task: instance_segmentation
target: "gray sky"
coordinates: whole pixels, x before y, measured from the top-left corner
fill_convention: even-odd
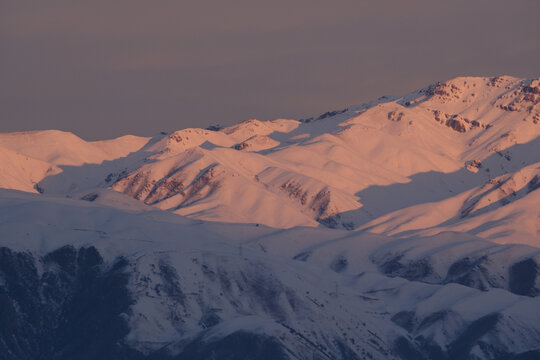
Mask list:
[[[282,1],[230,0],[226,1],[103,0],[0,0],[0,132],[51,128],[71,131],[86,139],[108,138],[125,134],[147,135],[189,127],[205,127],[212,124],[228,125],[245,119],[300,118],[365,102],[383,95],[399,95],[438,81],[461,75],[512,75],[522,77],[540,77],[540,0],[428,0]]]

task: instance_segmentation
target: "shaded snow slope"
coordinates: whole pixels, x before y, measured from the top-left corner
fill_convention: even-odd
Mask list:
[[[221,358],[322,359],[500,359],[533,358],[540,355],[539,280],[539,249],[525,246],[500,246],[463,233],[447,233],[428,238],[400,239],[365,233],[305,227],[286,230],[258,226],[195,221],[144,205],[138,210],[120,210],[114,193],[104,192],[93,202],[0,190],[0,293],[4,310],[0,327],[0,350],[5,359],[32,359],[38,354],[46,358],[67,359],[91,357],[145,359],[206,359],[212,356]]]

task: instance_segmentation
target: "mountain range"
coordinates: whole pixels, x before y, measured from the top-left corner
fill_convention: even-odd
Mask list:
[[[0,134],[0,340],[0,359],[266,359],[538,359],[540,353],[540,79],[501,77],[457,77],[398,97],[390,96],[305,119],[248,120],[229,127],[190,128],[149,137],[125,136],[110,140],[88,142],[70,133],[52,130]]]

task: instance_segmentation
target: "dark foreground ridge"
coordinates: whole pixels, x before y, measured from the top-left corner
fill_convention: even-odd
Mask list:
[[[77,249],[68,245],[37,259],[28,253],[12,251],[8,248],[0,248],[0,336],[0,360],[44,359],[65,360],[107,359],[162,360],[245,359],[279,360],[291,358],[278,340],[267,336],[241,331],[210,341],[203,341],[201,335],[182,345],[180,352],[173,355],[166,349],[144,354],[124,344],[124,338],[129,332],[128,316],[134,300],[128,289],[130,273],[127,259],[119,257],[111,264],[105,264],[98,250],[92,246]],[[174,270],[166,266],[160,266],[162,278],[169,278]],[[352,351],[343,346],[344,359],[357,359]],[[43,266],[44,272],[39,276],[37,266]],[[206,318],[209,327],[217,323]],[[182,293],[178,290],[177,297],[183,297]]]
[[[295,329],[293,324],[281,323],[304,350],[303,356],[291,351],[283,338],[259,334],[248,331],[237,331],[208,339],[200,335],[161,349],[143,352],[131,348],[124,340],[130,330],[129,319],[136,299],[130,291],[131,266],[129,259],[118,257],[108,264],[94,246],[75,248],[68,244],[38,259],[29,253],[13,251],[6,247],[0,248],[0,360],[47,359],[55,360],[74,359],[196,360],[211,359],[372,359],[371,349],[362,349],[356,352],[338,340],[335,334],[326,334],[333,342],[336,350],[331,350],[323,344],[312,342]],[[359,339],[377,344],[380,352],[390,359],[476,359],[472,348],[480,347],[487,358],[525,360],[540,358],[540,350],[534,349],[518,354],[502,350],[485,341],[504,321],[504,316],[498,313],[489,314],[471,323],[463,323],[456,338],[445,349],[421,335],[428,327],[459,323],[459,316],[450,310],[436,312],[422,319],[415,311],[399,311],[391,317],[391,322],[408,334],[386,345],[375,333],[373,339]],[[525,260],[511,268],[511,276],[518,276],[521,280],[511,287],[514,292],[531,296],[531,279],[523,278],[522,272],[527,272],[538,264]],[[171,280],[174,289],[163,288],[164,292],[176,296],[180,304],[185,296],[181,288],[182,284]],[[201,320],[202,327],[209,329],[226,319],[206,314]],[[174,278],[177,271],[169,266],[159,265],[160,276],[164,279]],[[265,297],[270,298],[279,292],[269,288],[264,288]],[[264,286],[282,286],[278,282]],[[321,306],[320,311],[327,311]]]

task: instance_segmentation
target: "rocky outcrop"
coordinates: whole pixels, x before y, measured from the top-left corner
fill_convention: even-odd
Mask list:
[[[93,247],[76,249],[70,246],[65,246],[39,259],[28,253],[14,252],[7,248],[0,248],[0,352],[2,359],[72,359],[123,358],[132,356],[134,352],[124,345],[122,339],[130,331],[125,317],[133,300],[127,289],[128,278],[126,261],[118,257],[113,264],[105,265],[99,252]]]
[[[432,110],[435,121],[445,125],[450,128],[458,132],[463,133],[475,128],[486,128],[479,120],[471,120],[458,114],[451,115],[443,112],[439,110]]]
[[[462,257],[456,257],[450,262],[444,259],[448,256],[452,257],[450,247],[446,256],[444,248],[424,256],[408,258],[407,250],[385,253],[378,252],[372,255],[372,261],[377,264],[381,272],[392,277],[400,277],[408,280],[425,282],[431,284],[444,284],[455,283],[484,291],[495,288],[507,290],[518,295],[524,295],[534,297],[540,294],[540,270],[538,257],[516,258],[509,249],[495,247],[488,250],[476,252]]]
[[[302,186],[302,184],[293,180],[289,180],[280,186],[280,190],[286,193],[290,199],[294,200],[304,207],[310,212],[312,213],[316,221],[329,228],[337,228],[341,227],[350,230],[354,229],[354,224],[342,221],[339,208],[332,203],[332,191],[326,188],[320,190],[320,191],[311,193]]]
[[[523,81],[510,92],[502,95],[497,99],[496,103],[499,108],[505,111],[516,112],[526,112],[527,114],[525,120],[530,120],[537,124],[539,120],[540,92],[540,79],[534,79],[532,80]]]
[[[447,126],[458,132],[464,133],[464,132],[468,131],[470,127],[469,128],[470,121],[458,115],[456,115],[447,120],[446,125]]]

